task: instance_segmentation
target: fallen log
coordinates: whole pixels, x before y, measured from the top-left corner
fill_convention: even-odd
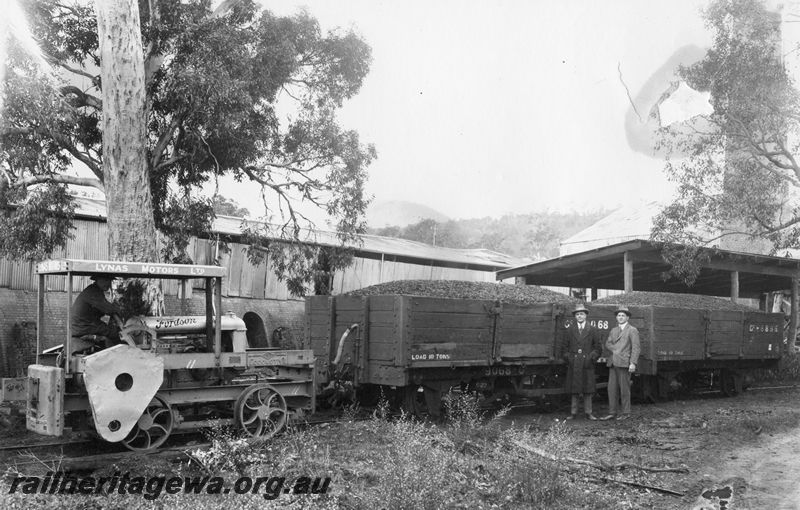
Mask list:
[[[555,462],[561,462],[565,461],[575,464],[589,466],[603,471],[622,470],[620,469],[633,468],[650,472],[666,472],[687,473],[690,471],[685,467],[658,467],[644,466],[628,462],[624,462],[616,464],[611,464],[569,457],[558,457],[543,450],[525,444],[515,440],[514,444],[518,447],[528,452]]]
[[[591,477],[591,479],[599,480],[606,482],[613,482],[627,485],[640,488],[648,489],[667,494],[681,497],[685,496],[685,493],[678,492],[673,490],[661,487],[636,482],[605,477]]]

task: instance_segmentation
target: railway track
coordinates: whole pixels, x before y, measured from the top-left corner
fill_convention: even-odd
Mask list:
[[[188,451],[208,448],[212,443],[207,441],[198,442],[193,440],[199,436],[196,432],[177,435],[170,441],[179,441],[181,437],[188,438],[191,444],[177,445],[160,448],[152,452],[139,452],[129,451],[119,444],[106,443],[96,439],[83,439],[0,446],[0,464],[17,472],[23,472],[28,469],[74,471],[89,471],[112,464],[143,457],[158,457],[165,460],[176,460],[182,458],[192,461]],[[339,415],[292,423],[292,429],[301,429],[335,423],[343,421],[343,417]],[[797,384],[751,387],[746,391],[772,391],[798,388]],[[536,403],[521,403],[509,406],[513,409],[522,410],[537,407]],[[370,419],[370,415],[346,418],[350,421],[364,421]],[[559,412],[560,408],[553,408],[544,414]],[[694,395],[698,398],[708,398],[703,392]]]
[[[190,461],[189,451],[208,448],[212,443],[207,441],[197,442],[198,433],[175,434],[170,440],[177,441],[188,438],[189,444],[163,447],[151,452],[137,452],[128,450],[118,443],[108,443],[98,439],[84,439],[0,446],[0,467],[10,468],[12,472],[20,473],[30,470],[91,471],[112,464],[143,457],[158,457],[165,460],[176,460],[183,457]],[[303,429],[342,421],[342,417],[331,417],[314,420],[306,420],[292,424],[292,429]],[[369,416],[362,416],[348,419],[350,421],[366,421]]]

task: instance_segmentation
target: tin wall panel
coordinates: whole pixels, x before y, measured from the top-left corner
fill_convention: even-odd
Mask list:
[[[333,280],[333,293],[339,294],[363,287],[401,279],[494,281],[494,272],[432,266],[429,262],[420,264],[356,257],[352,266],[335,273]],[[220,263],[233,271],[232,278],[223,279],[223,295],[283,300],[296,298],[289,295],[286,283],[275,276],[271,266],[267,263],[256,266],[250,264],[242,244],[234,243],[229,245],[233,252],[219,251]],[[67,258],[97,260],[109,260],[107,223],[88,219],[75,220],[72,239],[68,240],[66,248],[56,250],[50,258]],[[36,290],[36,277],[33,263],[0,259],[0,287],[16,289]],[[193,238],[186,250],[196,265],[214,265],[217,241]],[[47,277],[46,284],[49,291],[67,291],[66,277],[61,276]],[[91,283],[87,277],[76,277],[73,281],[73,288],[77,293]],[[177,295],[179,287],[178,282],[166,281],[163,285],[167,295]],[[204,289],[205,279],[194,279],[191,288]],[[307,286],[307,294],[313,294],[313,283]]]
[[[237,297],[241,295],[241,291],[243,266],[244,251],[242,245],[237,243],[232,243],[230,246],[229,261],[228,266],[229,270],[228,285],[228,292],[224,295]]]

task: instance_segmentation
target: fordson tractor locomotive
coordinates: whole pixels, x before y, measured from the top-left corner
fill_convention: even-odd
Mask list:
[[[61,436],[65,430],[92,431],[108,442],[120,442],[131,450],[146,451],[160,447],[174,431],[232,424],[253,438],[267,438],[281,431],[291,418],[314,412],[314,357],[312,351],[248,347],[245,323],[232,313],[222,313],[221,289],[225,268],[214,266],[72,260],[60,259],[38,263],[37,362],[28,367],[27,377],[2,380],[2,400],[26,400],[26,427],[42,435]],[[205,284],[205,316],[133,317],[126,321],[120,332],[121,344],[99,350],[85,338],[75,337],[70,330],[70,305],[74,302],[74,277],[100,275],[128,278],[178,279],[185,297],[187,284],[200,278]],[[65,331],[47,331],[46,295],[50,278],[66,277],[67,311]],[[42,351],[40,346],[54,344],[63,339],[62,345]]]

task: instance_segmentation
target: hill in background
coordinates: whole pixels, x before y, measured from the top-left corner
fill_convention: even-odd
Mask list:
[[[537,260],[559,256],[559,242],[586,228],[610,213],[603,211],[559,213],[552,212],[506,215],[500,218],[488,218],[457,220],[426,218],[414,223],[404,225],[398,216],[392,226],[368,229],[370,234],[402,238],[450,248],[485,248],[521,258]]]
[[[445,222],[449,220],[447,216],[432,208],[421,204],[407,201],[377,201],[369,206],[366,215],[368,225],[372,229],[379,229],[394,226],[407,226],[421,221],[427,219],[431,219],[440,222]]]

